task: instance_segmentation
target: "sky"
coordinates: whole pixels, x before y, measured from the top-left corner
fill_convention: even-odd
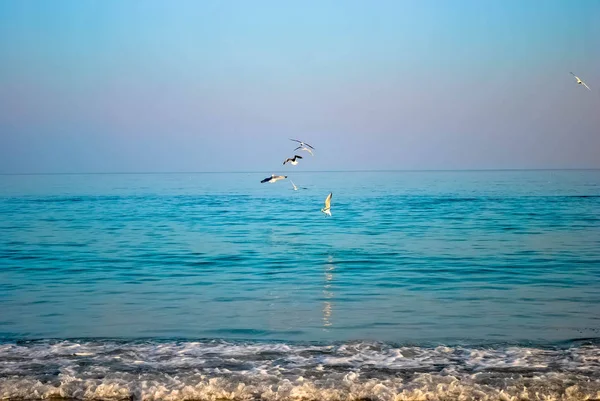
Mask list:
[[[271,1],[263,0],[179,1],[93,0],[54,1],[0,0],[0,173],[200,172],[205,171],[284,171],[283,160],[295,153],[290,137],[301,139],[316,147],[314,158],[306,153],[297,170],[414,170],[548,168],[600,168],[600,0],[511,0]],[[592,92],[576,84],[571,71],[588,83]]]

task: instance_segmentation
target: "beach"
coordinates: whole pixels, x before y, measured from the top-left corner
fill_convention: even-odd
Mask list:
[[[4,399],[265,400],[600,400],[600,293],[600,170],[542,170],[538,171],[300,172],[294,176],[297,192],[286,179],[273,184],[259,184],[265,173],[104,174],[94,175],[0,175],[0,396]],[[320,212],[324,197],[332,191],[331,218]]]

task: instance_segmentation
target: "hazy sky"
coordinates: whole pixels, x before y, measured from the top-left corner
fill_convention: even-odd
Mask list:
[[[600,167],[600,0],[514,0],[271,1],[252,0],[142,1],[59,1],[0,0],[0,173],[203,171],[286,171],[280,164],[295,148],[288,138],[299,137],[317,148],[315,156],[293,168],[302,170],[387,169],[551,168]],[[570,70],[586,81],[593,92],[575,84]]]

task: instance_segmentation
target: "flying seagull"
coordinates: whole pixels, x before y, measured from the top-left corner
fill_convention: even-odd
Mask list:
[[[292,158],[287,158],[283,163],[284,166],[287,162],[289,162],[293,165],[297,165],[298,163],[299,162],[295,159],[302,159],[302,157],[298,155],[296,155]]]
[[[312,155],[310,156],[314,156],[313,152],[308,147],[304,146],[300,146],[296,148],[295,147],[294,151],[298,150],[298,149],[306,151]]]
[[[267,182],[274,183],[279,180],[282,180],[288,177],[286,176],[277,176],[272,174],[271,176],[261,180],[261,183],[265,183]]]
[[[292,182],[294,181],[289,181],[292,183],[293,189],[293,190],[297,191],[299,189],[308,189],[305,187],[298,187]]]
[[[321,211],[327,215],[331,216],[330,207],[330,206],[332,194],[331,192],[326,198],[324,208],[321,209]]]
[[[579,77],[577,77],[574,73],[570,72],[575,78],[577,80],[577,84],[585,86],[587,89],[591,91],[591,90],[587,85],[586,83],[582,81]]]
[[[307,146],[312,149],[315,150],[313,149],[315,148],[310,145],[299,140],[295,139],[289,139],[291,140],[299,143],[300,145],[300,147]]]

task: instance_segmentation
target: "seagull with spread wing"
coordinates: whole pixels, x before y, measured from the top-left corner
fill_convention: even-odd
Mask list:
[[[305,146],[300,146],[296,148],[295,147],[294,151],[299,150],[297,149],[306,151],[312,155],[310,156],[314,156],[313,152],[312,151],[312,150]]]
[[[271,183],[275,183],[276,181],[285,179],[288,176],[274,175],[272,174],[271,176],[261,180],[261,183],[265,183],[267,182]]]
[[[299,140],[295,139],[289,139],[292,141],[298,142],[300,144],[299,149],[300,147],[304,147],[306,146],[314,150],[314,147],[310,145],[309,144]]]
[[[299,189],[308,189],[305,187],[297,187],[294,182],[290,180],[291,183],[293,187],[293,190],[296,191]]]
[[[284,165],[289,162],[293,165],[297,165],[298,163],[297,159],[302,159],[302,157],[298,155],[296,155],[292,158],[288,158],[283,162],[283,166]]]
[[[332,195],[332,193],[331,193],[326,197],[324,206],[325,207],[320,210],[325,214],[331,217],[330,206]]]
[[[586,83],[582,81],[579,77],[574,74],[575,73],[570,72],[570,74],[574,76],[577,81],[577,84],[585,86],[587,89],[591,91],[591,90],[587,85]]]

